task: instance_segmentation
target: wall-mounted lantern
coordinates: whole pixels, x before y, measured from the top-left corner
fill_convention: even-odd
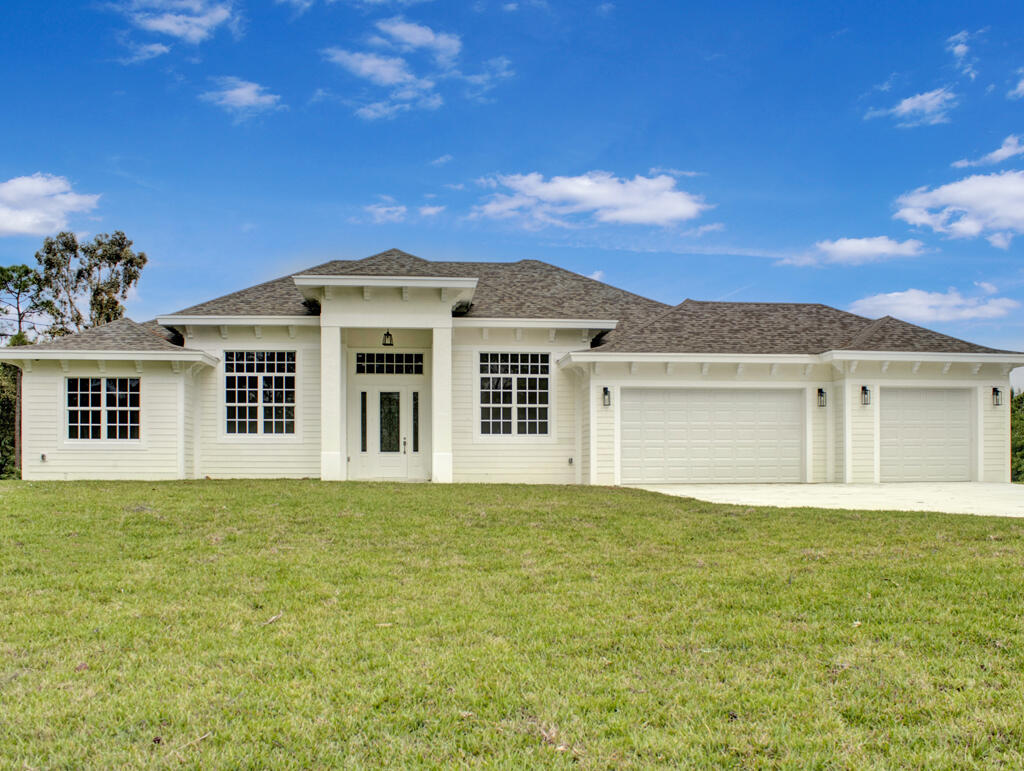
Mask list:
[[[611,405],[611,395],[609,387],[605,386],[603,389],[602,394],[603,406],[608,407]]]
[[[862,386],[861,391],[861,398],[860,400],[862,405],[867,406],[871,404],[871,394],[870,389],[866,386]]]
[[[817,403],[818,407],[827,407],[827,398],[826,391],[822,388],[817,388]]]
[[[994,387],[992,390],[992,404],[997,407],[1002,405],[1002,393],[1001,389]]]
[[[386,330],[382,338],[381,345],[385,347],[394,347],[394,339],[392,334],[390,330]]]

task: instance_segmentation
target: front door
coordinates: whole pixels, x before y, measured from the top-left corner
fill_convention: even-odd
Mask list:
[[[389,479],[425,479],[427,475],[423,443],[422,392],[421,387],[384,385],[362,388],[359,393],[360,407],[359,436],[360,452],[363,457],[363,468],[367,477]]]

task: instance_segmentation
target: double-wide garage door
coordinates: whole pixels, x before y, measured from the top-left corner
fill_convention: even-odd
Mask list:
[[[964,389],[883,388],[880,397],[880,481],[967,481],[971,479],[972,431],[970,390]]]
[[[799,482],[803,479],[805,392],[794,389],[678,389],[624,389],[621,393],[621,477],[624,484],[662,483]]]

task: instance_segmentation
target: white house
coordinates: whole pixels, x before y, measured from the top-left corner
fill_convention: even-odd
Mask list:
[[[167,479],[257,477],[610,484],[685,482],[870,482],[940,480],[1009,481],[1009,371],[1024,362],[1024,355],[975,345],[888,317],[872,320],[818,304],[684,302],[674,308],[532,259],[510,263],[430,262],[393,249],[365,259],[327,263],[139,324],[127,319],[49,342],[0,352],[24,371],[23,476],[27,479]]]

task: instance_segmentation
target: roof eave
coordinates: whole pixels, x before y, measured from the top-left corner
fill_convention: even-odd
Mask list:
[[[116,351],[57,349],[33,350],[31,346],[0,349],[0,362],[15,364],[26,361],[172,361],[196,363],[212,367],[220,361],[206,352],[188,349],[177,351]]]
[[[453,326],[459,327],[524,328],[581,329],[604,330],[614,330],[618,325],[618,320],[604,319],[578,319],[499,317],[471,317],[458,317],[453,319]]]
[[[910,361],[933,362],[958,362],[1012,364],[1016,366],[1024,366],[1024,353],[1010,352],[987,353],[981,352],[930,352],[831,350],[821,354],[821,360],[826,362],[837,361]]]

